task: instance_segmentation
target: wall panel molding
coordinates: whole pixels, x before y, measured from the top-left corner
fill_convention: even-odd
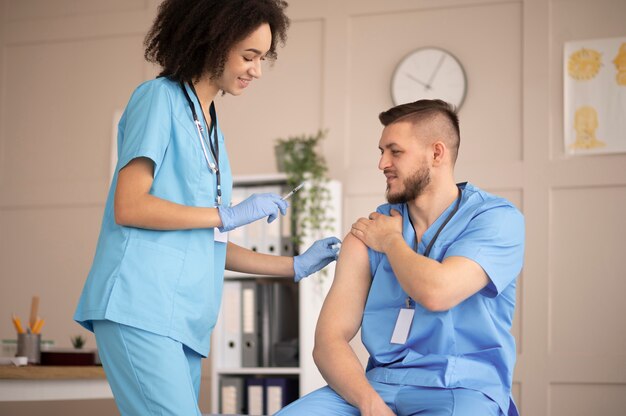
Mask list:
[[[549,405],[548,414],[552,416],[586,416],[591,414],[606,415],[621,415],[626,404],[626,384],[574,383],[551,383],[549,387]]]
[[[84,39],[102,38],[119,36],[138,35],[144,36],[151,25],[153,17],[144,11],[138,11],[127,13],[119,13],[107,15],[74,16],[54,19],[40,20],[37,24],[27,23],[21,21],[4,23],[2,30],[6,35],[4,41],[5,45],[12,45],[42,43],[60,41],[74,41]]]
[[[73,16],[105,15],[115,13],[121,14],[136,11],[145,11],[148,4],[147,0],[109,0],[105,1],[93,0],[21,0],[10,0],[5,2],[5,8],[6,20],[10,22],[23,21],[30,21],[36,24],[38,21]]]
[[[140,35],[99,39],[66,41],[43,44],[19,44],[4,47],[6,62],[2,71],[13,81],[3,85],[2,116],[13,121],[3,127],[2,136],[4,159],[0,169],[2,177],[0,206],[25,207],[66,205],[71,202],[82,204],[101,203],[105,200],[110,179],[108,158],[97,155],[110,155],[113,115],[115,109],[123,108],[135,86],[141,82],[144,69]]]

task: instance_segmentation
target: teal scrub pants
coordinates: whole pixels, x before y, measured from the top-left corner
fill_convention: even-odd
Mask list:
[[[399,416],[408,416],[412,415],[427,416],[500,416],[501,412],[498,405],[482,393],[474,390],[464,389],[448,389],[386,384],[372,381],[368,381],[395,414]],[[348,415],[360,416],[359,410],[348,403],[332,389],[326,386],[311,393],[294,402],[275,414],[279,416],[324,416],[333,415],[339,416]]]
[[[181,343],[164,336],[105,320],[95,320],[93,325],[100,357],[118,408],[122,416],[179,415],[201,415],[198,405],[199,390],[201,375],[201,356]]]

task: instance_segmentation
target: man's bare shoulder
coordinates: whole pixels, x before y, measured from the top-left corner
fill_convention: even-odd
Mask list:
[[[369,282],[370,277],[369,270],[369,264],[368,249],[366,245],[348,232],[342,243],[337,265],[335,276],[335,281],[341,282],[345,280],[353,282],[357,279]]]
[[[367,257],[367,246],[360,240],[350,233],[348,233],[343,240],[341,246],[340,259],[342,254],[359,255],[363,255]]]

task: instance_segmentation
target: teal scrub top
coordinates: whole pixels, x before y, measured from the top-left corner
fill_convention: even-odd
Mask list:
[[[107,200],[95,256],[73,319],[93,332],[92,320],[105,319],[173,338],[204,356],[209,354],[211,333],[216,321],[221,301],[226,250],[226,244],[214,241],[214,228],[167,231],[143,229],[117,225],[114,219],[114,195],[119,171],[133,159],[144,156],[154,162],[154,178],[150,193],[157,197],[183,205],[201,207],[215,207],[216,175],[208,168],[189,106],[179,83],[164,77],[142,83],[132,95],[119,124],[118,133],[118,161]],[[218,125],[219,155],[223,204],[230,205],[232,187],[232,176],[223,136]],[[198,113],[200,106],[194,93],[186,87]]]
[[[523,264],[525,231],[523,216],[511,203],[502,198],[491,195],[470,184],[460,184],[462,195],[458,211],[445,226],[433,245],[429,257],[440,262],[448,256],[461,256],[473,260],[484,269],[490,280],[485,288],[449,310],[440,312],[432,312],[412,301],[415,312],[406,343],[402,345],[389,343],[400,309],[404,307],[407,295],[398,282],[385,255],[369,249],[370,268],[373,278],[365,308],[362,325],[362,340],[370,355],[367,372],[368,379],[384,383],[443,388],[465,388],[480,391],[497,403],[505,415],[518,415],[517,410],[511,396],[512,379],[516,355],[515,341],[510,332],[515,305],[516,279]],[[383,205],[376,211],[388,215],[393,207],[403,215],[403,237],[407,244],[423,254],[430,241],[456,205],[456,201],[429,227],[417,245],[415,233],[409,218],[406,204]]]

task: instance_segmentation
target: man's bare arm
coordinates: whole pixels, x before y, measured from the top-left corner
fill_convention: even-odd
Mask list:
[[[390,239],[385,252],[397,279],[405,291],[424,307],[432,311],[442,311],[449,310],[485,287],[489,282],[488,276],[478,263],[465,257],[453,256],[446,258],[441,262],[425,257],[416,253],[401,238]]]
[[[372,387],[365,376],[364,369],[349,343],[358,331],[362,320],[363,313],[371,282],[371,276],[366,245],[349,233],[343,242],[332,287],[324,303],[317,323],[313,356],[317,366],[328,384],[348,402],[360,409],[362,415],[394,415]]]

